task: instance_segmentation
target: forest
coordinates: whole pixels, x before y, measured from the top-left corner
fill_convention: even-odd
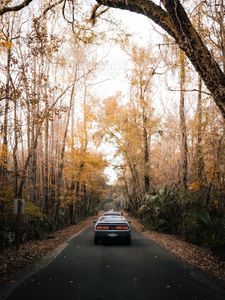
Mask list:
[[[14,1],[2,0],[0,4],[0,250],[31,239],[35,239],[70,225],[98,211],[104,203],[113,199],[119,209],[125,209],[152,230],[179,236],[188,241],[208,248],[224,259],[225,235],[225,38],[225,4],[223,0],[155,1],[125,1],[34,0]],[[141,14],[151,20],[151,40],[147,42],[138,40],[123,23],[124,10]],[[124,88],[118,89],[109,83],[112,70],[111,62],[115,59],[116,76]],[[25,199],[25,211],[20,200],[16,214],[14,199]],[[117,49],[118,60],[110,56],[111,49]],[[109,168],[117,178],[112,182],[108,173]],[[125,56],[125,64],[120,63]]]

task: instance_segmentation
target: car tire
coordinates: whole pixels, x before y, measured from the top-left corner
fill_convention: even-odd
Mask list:
[[[97,245],[99,244],[99,239],[96,237],[94,237],[94,244]]]

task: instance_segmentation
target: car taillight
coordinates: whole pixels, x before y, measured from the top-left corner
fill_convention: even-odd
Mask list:
[[[116,226],[116,229],[119,230],[129,230],[129,227],[127,226]]]
[[[118,230],[122,230],[123,228],[123,226],[116,226],[117,231]]]
[[[108,230],[109,228],[109,226],[98,226],[100,225],[96,226],[96,229],[99,230]]]
[[[108,230],[109,228],[109,226],[102,226],[103,228],[103,230]]]
[[[129,227],[127,226],[123,226],[123,228],[121,229],[125,230],[129,230]]]

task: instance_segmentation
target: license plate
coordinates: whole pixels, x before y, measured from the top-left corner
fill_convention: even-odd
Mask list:
[[[117,234],[115,233],[109,233],[108,236],[111,237],[117,237]]]

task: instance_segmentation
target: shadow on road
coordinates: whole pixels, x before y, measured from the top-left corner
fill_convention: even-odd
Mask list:
[[[129,245],[125,242],[127,241],[119,240],[109,239],[106,239],[99,241],[99,244],[94,246],[125,246],[130,247],[132,246],[132,242],[131,241],[131,245]]]

